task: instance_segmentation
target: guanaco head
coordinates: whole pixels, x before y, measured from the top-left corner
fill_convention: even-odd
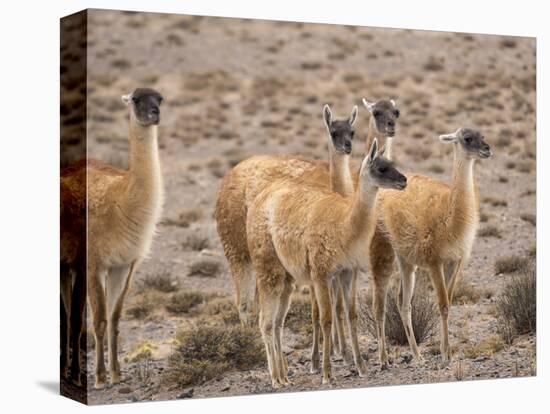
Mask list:
[[[131,114],[137,122],[139,124],[145,127],[159,124],[160,120],[160,106],[163,100],[161,94],[154,90],[149,88],[137,88],[134,92],[122,96],[122,101],[131,108]]]
[[[360,172],[361,178],[369,176],[368,177],[376,187],[402,190],[406,188],[407,184],[407,178],[396,169],[391,162],[384,157],[385,147],[378,151],[378,141],[375,137],[368,154],[363,161]]]
[[[489,158],[492,154],[490,147],[485,141],[484,136],[479,131],[469,128],[459,128],[455,133],[440,135],[439,140],[445,143],[455,143],[465,157],[470,158]]]
[[[387,100],[369,101],[363,98],[362,102],[374,119],[374,126],[376,130],[376,136],[382,137],[393,137],[395,134],[396,121],[400,114],[395,102],[393,99]]]
[[[331,111],[328,105],[325,105],[323,109],[323,118],[330,136],[329,144],[334,151],[345,154],[350,154],[352,150],[352,141],[355,133],[353,126],[357,118],[358,110],[357,106],[353,107],[350,117],[345,120],[332,120],[332,116]]]

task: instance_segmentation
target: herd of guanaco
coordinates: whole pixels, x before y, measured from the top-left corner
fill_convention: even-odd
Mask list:
[[[366,365],[361,355],[358,338],[357,286],[360,275],[366,270],[371,274],[379,356],[382,366],[388,364],[384,324],[388,289],[395,262],[400,274],[399,311],[414,359],[421,360],[411,321],[411,303],[417,267],[428,270],[437,298],[441,319],[441,354],[444,361],[451,358],[448,329],[449,308],[458,277],[471,252],[479,220],[479,200],[474,175],[475,159],[491,157],[491,149],[478,131],[466,127],[439,137],[441,142],[453,145],[453,175],[450,185],[423,175],[399,173],[392,162],[392,148],[399,111],[394,100],[367,101],[362,99],[370,117],[364,157],[358,170],[350,162],[358,110],[356,105],[347,119],[335,120],[328,105],[323,106],[322,115],[328,138],[328,162],[293,156],[254,156],[241,162],[225,175],[217,197],[215,211],[218,232],[235,286],[237,306],[241,323],[247,325],[255,323],[257,313],[273,388],[288,385],[288,365],[283,350],[283,327],[295,285],[310,286],[313,333],[311,373],[322,371],[322,383],[331,381],[331,353],[340,354],[345,361],[355,366],[359,376],[366,376]],[[137,267],[147,256],[162,212],[163,190],[157,136],[162,97],[155,89],[139,88],[121,98],[129,108],[129,170],[121,170],[94,160],[78,163],[63,170],[61,176],[61,309],[62,317],[61,366],[63,375],[78,385],[81,380],[79,346],[84,320],[86,296],[91,310],[95,340],[95,388],[102,388],[107,380],[104,352],[104,340],[106,334],[111,384],[122,380],[118,357],[118,327],[124,300]],[[349,334],[351,353],[345,336],[346,329]]]

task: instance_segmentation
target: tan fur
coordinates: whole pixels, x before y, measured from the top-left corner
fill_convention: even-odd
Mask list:
[[[287,365],[282,350],[282,331],[290,297],[289,286],[294,282],[313,286],[319,309],[321,330],[323,334],[323,383],[330,381],[331,304],[329,284],[334,273],[344,268],[351,269],[365,265],[364,249],[372,234],[373,226],[372,206],[378,190],[369,184],[367,167],[363,167],[360,183],[354,196],[348,199],[329,191],[287,180],[278,181],[267,188],[254,200],[247,215],[246,229],[250,254],[257,279],[260,303],[260,326],[266,347],[269,369],[274,387],[287,384]]]
[[[366,368],[360,352],[357,331],[357,311],[356,306],[358,269],[344,269],[335,274],[331,281],[332,311],[332,332],[333,350],[342,357],[347,364],[354,362],[360,377],[366,374]],[[355,184],[351,174],[350,165],[350,155],[340,153],[335,151],[329,141],[329,160],[330,190],[343,196],[348,197],[353,195]],[[313,323],[312,371],[317,372],[319,358],[318,354],[319,344],[314,342],[319,340],[320,335],[316,331],[319,327],[319,323]],[[347,324],[351,340],[352,354],[348,351],[344,325]],[[316,301],[312,301],[312,308],[317,306]],[[319,310],[315,309],[315,313],[317,316]]]
[[[385,343],[384,324],[385,301],[395,254],[401,275],[403,295],[401,306],[401,314],[411,349],[416,357],[421,358],[412,329],[410,303],[414,286],[414,272],[417,266],[428,269],[437,294],[442,321],[442,333],[441,350],[444,359],[450,359],[451,353],[448,336],[448,313],[457,276],[470,255],[479,220],[479,202],[473,174],[474,160],[465,156],[457,144],[454,144],[455,157],[453,169],[453,179],[450,185],[422,175],[408,175],[408,187],[403,191],[381,190],[376,205],[377,227],[370,246],[369,254],[374,283],[374,311],[378,325],[379,350],[381,362],[385,365],[388,361]]]
[[[376,127],[376,123],[373,115],[371,114],[369,118],[369,122],[368,126],[366,142],[365,151],[366,152],[370,149],[375,138],[377,138],[379,143],[381,147],[385,147],[385,156],[388,160],[392,160],[392,153],[393,137],[388,137],[384,134],[379,132]]]
[[[224,178],[217,196],[215,214],[217,228],[227,260],[228,260],[235,285],[237,306],[239,310],[241,321],[246,324],[251,323],[254,306],[256,281],[252,271],[246,236],[246,218],[248,209],[258,194],[275,181],[281,179],[295,179],[305,184],[327,189],[329,184],[329,166],[327,162],[308,160],[297,157],[273,156],[254,156],[236,165]]]
[[[149,251],[156,225],[160,218],[163,200],[162,182],[157,141],[157,125],[143,127],[138,123],[132,110],[130,110],[130,167],[128,171],[120,170],[97,161],[82,162],[65,170],[61,178],[61,219],[62,223],[61,246],[61,260],[68,273],[76,273],[77,280],[87,280],[88,298],[93,317],[96,348],[96,387],[102,387],[106,379],[103,350],[104,335],[107,329],[111,380],[114,384],[120,380],[120,369],[117,357],[118,324],[124,298],[131,282],[131,277],[138,263],[146,257]],[[62,277],[62,284],[69,284],[69,277]],[[83,219],[86,211],[88,221],[87,226]],[[72,362],[78,364],[77,358]]]
[[[349,171],[349,156],[329,151],[330,162],[310,160],[297,157],[279,156],[254,156],[242,162],[227,174],[222,183],[217,199],[215,213],[218,231],[226,257],[229,262],[236,289],[236,301],[241,320],[245,324],[251,323],[253,310],[255,303],[256,278],[252,269],[246,238],[246,214],[251,204],[260,192],[277,180],[294,180],[308,186],[324,190],[335,189],[339,192],[353,193],[357,174],[352,178]],[[356,291],[357,273],[353,272],[351,276],[342,272],[348,280],[340,289],[341,293],[337,296],[339,301],[334,301],[334,314],[340,324],[337,326],[339,351],[351,363],[350,357],[347,353],[343,332],[344,318],[347,320],[352,342],[353,358],[361,376],[365,371],[364,364],[358,350],[357,328]],[[312,372],[319,370],[319,326],[317,302],[312,292],[312,321],[313,325]]]

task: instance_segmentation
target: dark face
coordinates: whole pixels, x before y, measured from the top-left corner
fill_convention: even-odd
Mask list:
[[[160,120],[160,106],[164,98],[155,90],[147,88],[138,88],[133,93],[131,99],[134,112],[138,122],[143,126],[159,125]]]
[[[492,152],[489,145],[485,142],[484,137],[481,133],[473,129],[467,128],[463,128],[459,131],[458,138],[458,142],[466,152],[471,158],[489,158],[492,154]]]
[[[335,150],[341,153],[350,154],[352,150],[352,140],[353,140],[355,131],[354,131],[353,127],[347,119],[343,121],[339,120],[337,121],[332,121],[329,127],[329,131],[332,141]]]
[[[376,128],[380,134],[385,135],[383,136],[393,137],[395,134],[396,121],[400,114],[398,109],[394,105],[393,103],[387,100],[378,100],[372,108],[371,114],[374,118]]]
[[[378,187],[383,188],[403,190],[407,185],[407,178],[394,167],[392,163],[379,154],[369,165],[369,175]]]

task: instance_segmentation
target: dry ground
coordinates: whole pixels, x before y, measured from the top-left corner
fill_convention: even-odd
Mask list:
[[[102,391],[90,390],[90,403],[96,403],[272,392],[266,366],[244,371],[233,371],[203,384],[180,387],[163,379],[178,330],[221,319],[201,303],[187,311],[167,309],[177,292],[197,291],[207,296],[197,300],[230,302],[234,290],[215,227],[212,209],[221,177],[235,164],[253,154],[296,154],[326,160],[326,138],[321,116],[322,104],[330,103],[336,116],[344,116],[362,99],[395,98],[401,111],[394,153],[402,170],[421,172],[449,181],[451,169],[450,149],[438,144],[436,136],[470,124],[480,129],[494,149],[495,158],[477,163],[476,172],[482,200],[481,230],[463,277],[466,285],[479,294],[451,308],[451,337],[455,358],[449,366],[442,366],[432,351],[438,348],[438,332],[421,347],[428,362],[419,368],[407,363],[407,347],[391,346],[394,365],[382,372],[376,358],[376,341],[365,329],[361,329],[361,345],[368,362],[369,376],[361,379],[340,361],[335,361],[335,388],[477,379],[534,375],[535,337],[522,335],[510,346],[499,342],[494,302],[510,275],[495,273],[494,261],[512,255],[532,255],[535,243],[536,168],[535,161],[535,39],[374,28],[97,11],[90,13],[89,39],[88,128],[89,156],[127,167],[127,112],[119,97],[141,85],[158,89],[165,96],[160,129],[160,144],[166,194],[164,217],[149,260],[139,270],[121,322],[120,359],[129,358],[138,345],[153,346],[144,356],[122,364],[125,383]],[[287,391],[320,389],[321,376],[308,374],[308,332],[286,330],[285,339],[293,384]],[[361,157],[368,117],[361,105],[354,154]],[[369,285],[368,275],[361,276],[362,296]],[[166,287],[152,286],[157,278],[169,280]],[[93,351],[88,352],[89,373],[93,372]],[[484,348],[488,337],[496,343]]]

